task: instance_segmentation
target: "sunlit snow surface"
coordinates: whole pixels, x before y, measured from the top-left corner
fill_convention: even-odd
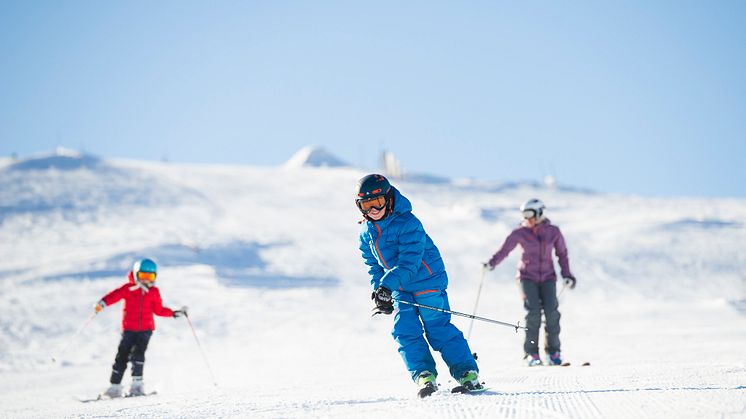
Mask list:
[[[450,279],[451,308],[470,313],[481,279],[480,263],[488,259],[519,220],[518,206],[531,196],[545,200],[548,215],[565,233],[579,287],[561,293],[563,354],[574,366],[563,368],[524,368],[521,335],[508,328],[476,322],[469,343],[479,357],[481,376],[491,391],[478,396],[452,395],[447,390],[454,385],[438,355],[441,391],[428,400],[419,400],[390,336],[392,317],[370,317],[369,282],[356,245],[360,216],[352,201],[357,179],[366,173],[349,168],[198,166],[97,159],[71,152],[0,164],[0,417],[517,417],[746,417],[746,199],[646,198],[605,194],[566,188],[546,189],[537,184],[430,180],[424,175],[394,182],[413,202],[414,210],[443,253]],[[190,306],[190,316],[217,382],[217,388],[185,319],[159,318],[147,355],[145,386],[159,392],[154,396],[82,404],[76,398],[90,398],[106,388],[119,336],[120,305],[109,307],[78,335],[73,335],[92,313],[92,305],[107,291],[121,284],[134,258],[153,256],[160,265],[158,283],[167,306]],[[514,275],[519,250],[486,277],[477,314],[511,323],[521,320],[524,314]],[[454,321],[466,334],[471,320],[454,317]]]

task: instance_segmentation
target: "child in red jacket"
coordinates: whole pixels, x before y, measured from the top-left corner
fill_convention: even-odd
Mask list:
[[[128,282],[106,294],[94,307],[96,313],[120,300],[124,300],[122,322],[122,336],[115,359],[110,380],[111,385],[103,395],[113,398],[122,396],[122,388],[121,383],[128,361],[132,361],[132,382],[128,396],[137,396],[145,394],[142,378],[146,349],[152,333],[155,328],[154,315],[166,317],[179,317],[187,314],[186,306],[177,311],[163,306],[159,290],[155,285],[157,270],[155,262],[149,259],[143,259],[136,262],[128,276]]]

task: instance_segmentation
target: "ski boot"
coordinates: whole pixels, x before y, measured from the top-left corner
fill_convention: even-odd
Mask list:
[[[538,366],[544,365],[543,364],[538,354],[528,354],[527,357],[528,357],[528,361],[527,363],[529,367]]]
[[[122,385],[120,384],[116,384],[112,383],[110,386],[100,397],[117,398],[122,397]]]
[[[551,353],[547,353],[548,357],[548,364],[551,366],[559,366],[563,365],[560,352],[558,351]]]
[[[435,375],[428,371],[423,371],[417,376],[416,382],[420,389],[418,392],[418,397],[423,398],[428,397],[438,390],[437,385],[435,381],[436,377]]]
[[[464,373],[459,379],[459,383],[460,385],[452,389],[452,393],[465,393],[480,392],[486,390],[479,381],[478,374],[475,370],[471,370]]]
[[[132,382],[129,390],[128,397],[142,396],[146,394],[143,381],[142,382],[142,377],[132,377]]]

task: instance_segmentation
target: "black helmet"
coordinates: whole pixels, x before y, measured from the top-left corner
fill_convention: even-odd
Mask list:
[[[383,195],[384,196],[390,192],[391,186],[388,180],[383,175],[377,174],[371,174],[361,178],[358,182],[356,202]]]
[[[393,198],[392,188],[389,182],[383,175],[377,174],[371,174],[361,178],[358,182],[356,200],[356,204],[361,212],[367,217],[368,212],[373,208],[380,210],[386,207],[388,210],[385,216],[388,216],[393,205]]]

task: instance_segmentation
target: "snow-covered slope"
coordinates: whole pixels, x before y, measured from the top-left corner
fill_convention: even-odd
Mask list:
[[[64,170],[55,155],[7,163],[0,170],[0,416],[5,417],[351,417],[549,417],[743,417],[746,413],[746,364],[742,358],[746,343],[746,201],[742,199],[651,199],[520,184],[404,181],[398,184],[444,255],[450,278],[449,293],[453,310],[471,312],[480,282],[480,263],[491,255],[518,221],[517,206],[529,197],[541,197],[548,205],[548,216],[565,232],[578,288],[561,294],[563,354],[571,362],[592,361],[592,367],[525,368],[522,361],[522,337],[508,328],[475,322],[469,344],[479,355],[481,374],[491,391],[479,396],[450,395],[447,374],[438,377],[444,390],[429,400],[418,400],[390,336],[391,317],[370,318],[369,283],[356,246],[359,215],[352,201],[356,180],[365,174],[353,168],[200,166],[85,158],[68,153]],[[161,267],[158,282],[167,306],[189,305],[191,318],[218,384],[216,388],[186,320],[161,318],[147,353],[146,384],[160,393],[153,397],[81,404],[74,398],[93,396],[106,387],[118,339],[120,306],[109,307],[77,335],[101,295],[121,283],[134,258],[153,256]],[[521,320],[524,314],[513,278],[518,251],[485,278],[478,315],[511,322]],[[455,317],[454,322],[466,332],[470,320]]]

